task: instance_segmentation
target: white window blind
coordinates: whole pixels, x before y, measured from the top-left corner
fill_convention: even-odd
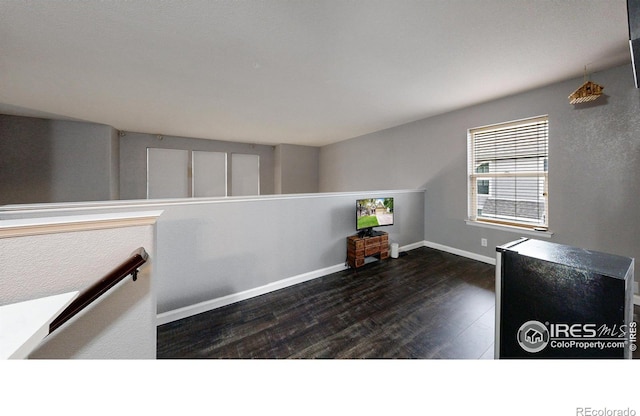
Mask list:
[[[234,196],[241,196],[260,195],[260,159],[259,155],[247,154],[241,154],[233,153],[231,156],[231,194]]]
[[[542,116],[529,119],[472,129],[468,133],[468,212],[469,220],[483,222],[546,229],[548,224],[548,117]]]
[[[189,169],[189,152],[186,150],[164,149],[158,148],[147,148],[147,199],[160,198],[185,198],[190,196],[190,187],[188,175]]]
[[[227,154],[223,152],[192,151],[192,169],[193,197],[220,197],[227,196]]]
[[[216,197],[227,197],[227,154],[223,152],[193,151],[178,149],[147,148],[147,199],[160,198]]]

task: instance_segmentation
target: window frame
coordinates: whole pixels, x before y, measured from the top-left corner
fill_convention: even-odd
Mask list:
[[[468,129],[467,134],[467,197],[468,209],[466,223],[471,224],[487,224],[499,227],[511,228],[515,227],[521,229],[540,231],[548,231],[549,217],[549,195],[548,191],[549,177],[548,173],[549,145],[549,124],[548,115],[542,115],[523,119],[489,125]],[[543,157],[542,168],[518,172],[477,172],[476,167],[479,168],[486,163],[491,163],[483,159],[476,161],[476,155],[475,136],[480,133],[495,132],[513,129],[514,136],[517,131],[530,125],[539,125],[544,131],[543,144],[545,148],[544,156],[537,155],[536,158]],[[542,179],[543,184],[542,193],[535,198],[538,203],[543,202],[544,210],[541,222],[527,222],[514,217],[496,215],[495,218],[479,215],[478,195],[487,195],[478,193],[478,181],[488,181],[491,187],[491,180],[496,180],[500,178],[511,178],[516,179],[529,177]],[[517,157],[512,160],[524,159],[524,157]]]

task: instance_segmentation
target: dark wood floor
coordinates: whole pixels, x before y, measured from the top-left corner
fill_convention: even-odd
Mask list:
[[[428,248],[411,250],[408,255],[369,264],[355,272],[347,270],[211,311],[160,326],[158,330],[158,358],[487,358],[493,358],[494,318],[494,266]]]
[[[428,248],[411,250],[407,255],[367,265],[356,272],[348,270],[330,275],[211,311],[159,326],[157,358],[419,358],[492,359],[494,354],[494,266]],[[640,308],[636,307],[634,319],[639,322]],[[638,358],[640,352],[636,351],[633,358]]]

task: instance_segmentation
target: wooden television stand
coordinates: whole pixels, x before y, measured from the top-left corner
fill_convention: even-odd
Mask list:
[[[388,233],[384,232],[375,232],[370,236],[365,236],[361,237],[357,235],[347,237],[347,262],[350,267],[355,268],[362,267],[365,263],[365,258],[371,256],[376,256],[381,260],[385,259],[389,257],[389,250]]]

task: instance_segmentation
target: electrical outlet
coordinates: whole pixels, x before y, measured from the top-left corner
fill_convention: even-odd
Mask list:
[[[481,240],[481,244],[483,247],[487,247],[487,240],[486,238],[482,238]]]

